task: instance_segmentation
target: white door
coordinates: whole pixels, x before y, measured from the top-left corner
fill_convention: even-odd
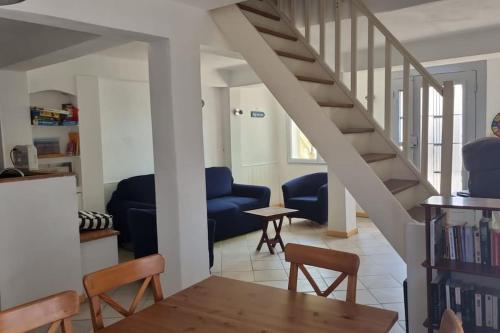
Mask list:
[[[454,81],[454,126],[453,149],[452,178],[452,192],[462,191],[467,188],[467,172],[463,169],[462,148],[465,143],[473,140],[477,137],[476,128],[476,120],[477,116],[476,101],[477,74],[475,70],[466,70],[468,71],[438,74],[433,75],[439,82]],[[441,139],[442,117],[442,97],[432,88],[429,97],[428,180],[436,189],[440,189],[441,173]],[[410,141],[411,156],[414,164],[420,168],[421,136],[421,115],[422,77],[414,74],[411,78],[410,84],[412,105],[414,110],[410,124],[412,131]],[[395,79],[393,85],[394,109],[395,111],[393,121],[394,125],[393,140],[401,145],[403,117],[402,106],[402,79]]]

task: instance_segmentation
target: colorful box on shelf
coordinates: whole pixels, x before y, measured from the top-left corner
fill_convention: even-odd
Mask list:
[[[70,104],[63,104],[63,110],[41,107],[32,106],[30,109],[31,121],[32,125],[41,126],[74,126],[78,125],[78,115],[79,109]]]

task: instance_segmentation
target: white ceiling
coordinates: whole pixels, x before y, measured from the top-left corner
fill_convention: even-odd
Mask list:
[[[52,52],[79,44],[98,38],[99,36],[91,34],[41,25],[0,18],[0,54],[0,68],[44,55]]]
[[[188,5],[193,7],[197,7],[203,9],[208,10],[225,6],[231,4],[239,2],[241,2],[241,0],[170,0],[176,2],[177,2]]]
[[[499,26],[500,8],[500,0],[442,0],[408,8],[387,12],[377,14],[378,17],[397,38],[404,42],[424,39],[441,35],[446,35]]]
[[[148,57],[148,44],[141,42],[131,42],[126,44],[105,50],[98,53],[98,54],[111,57],[135,60],[147,61]],[[242,65],[247,63],[243,59],[235,57],[227,56],[206,52],[201,52],[201,66],[207,69],[211,69],[215,70],[225,68],[229,68]]]

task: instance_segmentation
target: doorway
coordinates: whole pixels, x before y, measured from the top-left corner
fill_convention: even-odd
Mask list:
[[[483,73],[482,63],[476,63],[474,67],[470,64],[447,66],[432,68],[430,71],[439,82],[454,81],[454,120],[452,178],[452,193],[468,189],[468,174],[463,166],[462,157],[462,145],[484,135],[479,129],[484,128],[484,114],[485,96],[478,91]],[[428,136],[428,180],[436,189],[440,189],[441,175],[441,160],[442,96],[432,88],[429,94],[429,117],[428,121],[429,127]],[[421,168],[422,116],[422,76],[412,73],[410,79],[410,97],[412,108],[410,123],[411,133],[409,142],[411,151],[409,155],[416,168]],[[393,115],[393,130],[392,137],[395,143],[402,147],[403,133],[403,79],[398,77],[393,80],[393,107],[395,111]]]

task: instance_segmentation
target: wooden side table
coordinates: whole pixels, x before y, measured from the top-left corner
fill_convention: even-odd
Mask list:
[[[245,213],[257,216],[261,219],[262,223],[262,236],[257,247],[257,251],[261,250],[263,244],[266,243],[271,254],[274,254],[274,249],[279,243],[283,251],[285,246],[280,234],[284,218],[292,214],[297,212],[297,210],[279,207],[267,207],[265,208],[257,209],[253,210],[245,211]],[[274,229],[276,234],[274,238],[270,239],[267,233],[269,222],[273,222]]]

